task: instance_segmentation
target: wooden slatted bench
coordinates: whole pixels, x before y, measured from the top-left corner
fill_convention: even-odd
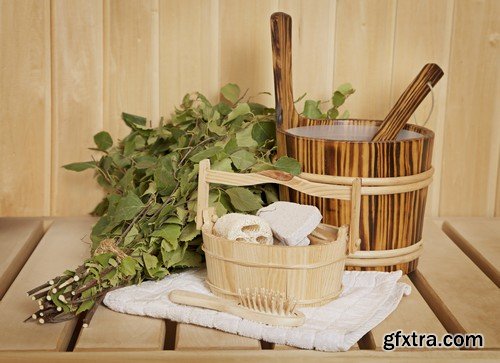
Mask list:
[[[498,288],[500,256],[500,219],[458,218],[445,218],[439,221],[427,220],[424,233],[425,251],[417,271],[401,279],[413,288],[412,295],[404,298],[396,311],[359,341],[349,352],[329,353],[302,350],[276,345],[207,328],[156,319],[120,314],[100,305],[89,328],[82,328],[79,319],[59,324],[41,325],[21,322],[32,312],[34,305],[26,296],[26,291],[40,282],[53,276],[67,268],[76,266],[88,253],[89,247],[85,240],[95,219],[86,217],[46,220],[35,218],[4,218],[0,219],[0,326],[0,361],[79,362],[169,361],[182,362],[229,361],[250,362],[265,360],[294,362],[331,360],[356,361],[368,359],[376,361],[422,359],[439,362],[450,360],[476,359],[500,361],[500,293]],[[384,334],[397,330],[405,332],[434,333],[439,337],[447,333],[482,333],[485,338],[485,348],[476,350],[400,348],[393,352],[387,352],[382,349]]]

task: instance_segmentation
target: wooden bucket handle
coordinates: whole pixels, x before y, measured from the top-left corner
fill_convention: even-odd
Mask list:
[[[299,126],[299,115],[295,109],[293,93],[292,78],[292,19],[290,15],[282,12],[277,12],[272,14],[270,21],[271,26],[272,49],[275,97],[276,119],[277,129],[283,131]]]

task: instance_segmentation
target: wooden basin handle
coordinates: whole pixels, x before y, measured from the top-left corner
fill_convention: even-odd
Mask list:
[[[286,172],[278,170],[263,170],[265,171],[258,172],[258,174],[266,176],[279,181],[289,181],[293,179],[293,175],[290,174]]]

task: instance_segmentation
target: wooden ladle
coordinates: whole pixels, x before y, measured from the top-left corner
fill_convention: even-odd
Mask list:
[[[417,76],[407,88],[390,111],[371,140],[374,141],[383,141],[394,140],[400,131],[405,125],[411,116],[423,100],[431,90],[429,86],[434,87],[444,74],[443,71],[437,64],[431,63],[425,65]]]

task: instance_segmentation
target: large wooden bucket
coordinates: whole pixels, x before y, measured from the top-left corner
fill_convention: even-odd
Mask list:
[[[355,176],[361,178],[362,190],[360,227],[361,251],[372,251],[366,258],[349,259],[345,265],[357,268],[391,271],[401,269],[406,273],[415,270],[422,247],[422,231],[427,192],[433,173],[431,162],[434,133],[426,128],[407,124],[399,140],[378,142],[364,141],[352,136],[358,132],[365,135],[373,134],[381,121],[371,120],[311,120],[297,113],[293,100],[291,57],[291,18],[283,13],[275,13],[271,18],[271,24],[277,120],[277,142],[279,155],[287,155],[297,159],[303,166],[303,178],[313,180],[348,185]],[[311,197],[281,186],[280,199],[315,205],[323,212],[323,223],[339,226],[350,222],[350,205],[342,201]],[[329,138],[329,133],[336,132],[339,128],[349,130],[346,137]],[[399,263],[391,264],[387,256],[393,256]]]

